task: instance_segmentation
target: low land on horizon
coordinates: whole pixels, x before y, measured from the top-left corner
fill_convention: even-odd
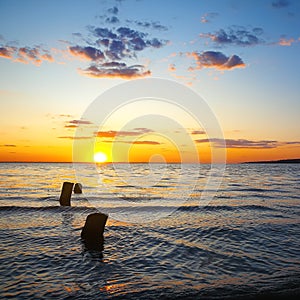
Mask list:
[[[296,159],[284,159],[280,160],[266,161],[258,161],[244,162],[245,164],[248,163],[300,163],[300,158]]]

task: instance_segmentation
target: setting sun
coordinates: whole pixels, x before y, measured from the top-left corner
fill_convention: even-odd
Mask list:
[[[107,155],[105,153],[101,152],[98,152],[94,154],[94,161],[98,163],[103,163],[107,161]]]

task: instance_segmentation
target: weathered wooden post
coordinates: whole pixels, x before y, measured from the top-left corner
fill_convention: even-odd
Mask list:
[[[103,250],[104,238],[103,234],[106,223],[108,216],[108,215],[101,213],[94,213],[87,216],[84,227],[83,228],[81,233],[81,237],[87,249],[98,250],[102,251]]]
[[[72,191],[74,183],[68,182],[64,182],[63,184],[61,193],[59,201],[61,206],[70,206],[71,204],[71,199]]]
[[[81,194],[82,192],[82,185],[80,183],[76,183],[74,187],[74,193],[77,194]]]

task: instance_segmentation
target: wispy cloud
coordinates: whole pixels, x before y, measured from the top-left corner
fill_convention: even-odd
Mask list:
[[[233,26],[226,30],[221,29],[213,33],[204,33],[200,34],[200,37],[205,38],[209,38],[213,42],[214,42],[216,46],[232,45],[243,46],[253,46],[265,43],[265,42],[260,36],[264,33],[263,29],[259,27],[248,29],[242,26]]]
[[[236,68],[242,68],[246,66],[242,59],[238,56],[237,55],[227,56],[221,52],[211,51],[204,51],[206,52],[199,53],[197,52],[187,53],[188,56],[194,58],[196,62],[196,66],[193,66],[189,68],[191,71],[200,69],[205,68],[213,68],[221,70],[228,70]]]
[[[6,45],[0,47],[0,57],[6,58],[15,61],[13,62],[18,62],[27,64],[30,62],[34,64],[35,65],[40,66],[43,61],[53,62],[54,60],[53,56],[49,53],[49,51],[38,46],[34,47],[18,47]]]
[[[79,73],[89,77],[96,78],[115,78],[130,79],[149,76],[151,75],[151,71],[149,70],[145,70],[145,67],[142,65],[136,65],[128,66],[124,63],[110,62],[111,63],[107,63],[98,65],[92,65],[85,69],[78,69]],[[109,64],[114,66],[108,67]]]
[[[66,128],[70,129],[79,127],[81,125],[89,125],[93,124],[93,123],[87,120],[79,120],[73,119],[75,120],[67,121],[64,127],[65,128]]]
[[[118,7],[115,6],[110,8],[106,11],[111,14],[117,15],[119,11]]]
[[[272,3],[272,7],[277,8],[281,8],[288,7],[290,4],[291,3],[287,0],[276,0],[278,1],[273,1]]]
[[[101,131],[97,132],[97,137],[104,138],[115,138],[116,136],[121,137],[139,136],[144,134],[153,132],[153,130],[146,128],[136,128],[131,131],[117,131],[113,130],[105,131]]]
[[[156,141],[152,141],[145,140],[141,141],[133,141],[132,144],[141,145],[161,145],[161,143]]]
[[[8,59],[12,59],[16,50],[16,48],[14,47],[7,46],[4,46],[0,47],[0,57],[6,58]]]
[[[5,147],[12,148],[13,146],[13,148],[18,146],[14,144],[2,144],[4,145],[0,145],[0,147]]]
[[[202,130],[194,130],[190,133],[193,135],[201,135],[206,134],[206,132]]]
[[[211,13],[206,13],[200,17],[202,18],[200,19],[201,23],[207,23],[212,22],[210,21],[219,15],[219,14],[215,12],[209,12]]]
[[[256,141],[244,139],[225,139],[226,148],[248,149],[269,149],[276,148],[281,146],[294,145],[300,146],[300,141],[292,142],[282,142],[274,140],[262,140]],[[221,149],[224,145],[224,140],[215,138],[211,138],[213,139],[198,139],[194,141],[197,143],[207,143],[211,142],[216,147],[220,147]]]
[[[281,46],[290,46],[294,43],[298,41],[293,38],[289,38],[289,39],[282,37],[277,44]]]
[[[82,136],[78,137],[79,136],[60,136],[57,138],[63,139],[78,140],[92,139],[94,137],[86,137]]]
[[[127,20],[127,23],[136,25],[142,28],[147,29],[152,29],[162,31],[167,31],[168,29],[168,27],[163,25],[156,21],[139,21],[133,20],[135,21],[129,20]]]

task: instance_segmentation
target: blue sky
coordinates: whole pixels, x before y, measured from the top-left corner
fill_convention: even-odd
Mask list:
[[[12,1],[0,0],[0,117],[2,138],[0,151],[5,159],[12,160],[29,156],[24,147],[37,147],[35,151],[45,151],[46,147],[71,147],[71,141],[64,141],[58,137],[72,135],[64,125],[80,117],[89,103],[106,90],[124,81],[147,77],[171,79],[188,86],[204,98],[217,116],[230,146],[230,140],[240,141],[246,149],[259,151],[272,148],[273,152],[264,152],[271,157],[296,156],[299,151],[300,131],[299,116],[300,108],[299,89],[300,67],[300,1],[293,0],[237,1],[113,1]],[[267,141],[261,148],[250,146],[260,141]],[[15,145],[14,150],[4,145]],[[284,152],[282,147],[290,145]]]

